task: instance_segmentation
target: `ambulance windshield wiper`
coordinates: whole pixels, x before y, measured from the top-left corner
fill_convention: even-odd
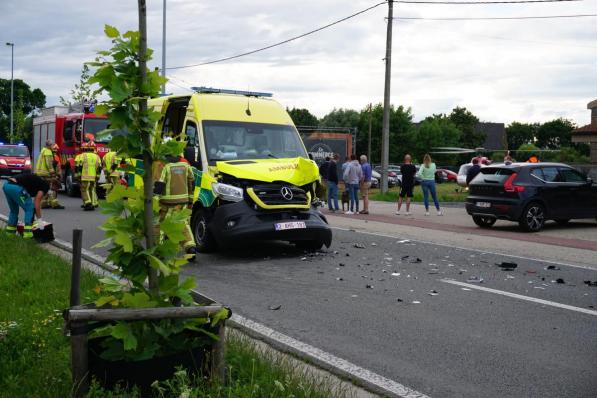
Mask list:
[[[270,153],[267,155],[267,156],[271,158],[279,159],[278,158],[278,157]]]

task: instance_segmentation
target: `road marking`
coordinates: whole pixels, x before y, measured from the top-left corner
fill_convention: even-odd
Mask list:
[[[587,314],[597,316],[597,311],[551,301],[522,295],[490,288],[480,286],[457,281],[449,279],[440,279],[441,282],[447,283],[459,286],[463,286],[472,289],[474,289],[501,295],[518,299],[537,303],[550,306],[569,310]]]
[[[386,396],[390,393],[394,396],[405,398],[429,398],[428,396],[387,378],[363,368],[315,347],[278,332],[258,322],[252,321],[237,314],[233,314],[229,321],[233,323],[232,327],[240,327],[241,330],[255,338],[262,340],[278,349],[297,355],[302,358],[307,358],[317,365],[327,370],[333,369],[335,373],[341,373],[343,377],[352,378],[357,378],[357,384],[365,382],[368,388],[379,394]]]
[[[596,269],[589,266],[566,263],[542,259],[537,258],[527,257],[504,253],[495,252],[453,245],[422,240],[407,238],[409,242],[433,245],[455,249],[464,250],[475,252],[520,259],[545,263],[549,264],[565,266],[582,269],[593,271],[597,271]],[[402,236],[399,236],[375,232],[365,231],[348,228],[338,227],[335,226],[331,228],[334,229],[350,232],[355,232],[363,234],[384,237],[395,239],[406,239]]]

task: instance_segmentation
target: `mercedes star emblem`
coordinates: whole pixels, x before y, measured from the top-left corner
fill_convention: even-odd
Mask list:
[[[287,188],[286,186],[281,188],[280,192],[283,198],[289,201],[293,199],[293,194],[292,190],[288,187]]]

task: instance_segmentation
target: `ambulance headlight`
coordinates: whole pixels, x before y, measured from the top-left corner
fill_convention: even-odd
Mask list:
[[[243,190],[240,188],[231,185],[219,183],[212,183],[212,189],[216,196],[220,197],[222,199],[227,201],[238,202],[243,200]]]

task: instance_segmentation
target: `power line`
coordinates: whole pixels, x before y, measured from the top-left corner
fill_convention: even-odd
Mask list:
[[[318,32],[360,15],[365,13],[387,3],[387,1],[384,1],[340,19],[323,26],[302,34],[298,35],[277,43],[267,46],[250,51],[235,55],[210,61],[200,63],[166,68],[167,70],[171,70],[188,68],[212,64],[226,61],[257,53],[263,51],[288,43]]]
[[[475,20],[514,20],[537,19],[546,19],[569,18],[593,17],[597,17],[597,14],[576,14],[574,15],[563,15],[541,16],[530,16],[508,17],[442,17],[438,18],[428,17],[394,17],[393,20],[419,20],[442,21],[452,21]]]
[[[370,11],[380,6],[388,3],[388,1],[383,1],[369,7],[315,29],[279,42],[253,50],[222,58],[204,62],[179,66],[167,67],[166,70],[172,70],[183,69],[213,64],[231,60],[254,54],[260,52],[283,45],[326,29]],[[439,0],[435,1],[429,0],[393,0],[394,3],[412,4],[437,5],[480,5],[503,4],[517,4],[571,2],[584,1],[582,0],[500,0],[478,1],[453,1]],[[563,18],[572,16],[555,16],[551,17],[493,18],[462,18],[453,20],[496,19],[528,19],[551,18]],[[452,20],[448,18],[440,18],[436,19],[430,18],[402,17],[397,17],[393,19],[415,20],[416,19],[443,20]],[[585,16],[594,16],[592,15],[582,15]]]

